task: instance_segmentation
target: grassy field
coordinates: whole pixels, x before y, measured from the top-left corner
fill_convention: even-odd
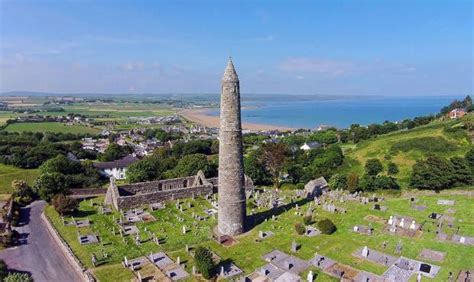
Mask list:
[[[16,123],[8,125],[4,130],[10,132],[22,132],[26,131],[35,132],[51,132],[56,133],[60,132],[63,133],[86,134],[95,134],[100,133],[101,130],[97,128],[93,128],[80,125],[67,125],[63,123],[55,122],[40,122],[36,123]]]
[[[393,162],[397,164],[400,171],[397,177],[402,187],[407,187],[408,185],[413,165],[417,160],[430,153],[445,157],[459,156],[463,156],[472,145],[469,136],[462,132],[454,134],[445,132],[444,126],[456,126],[456,122],[449,121],[447,122],[436,122],[426,126],[422,126],[411,130],[404,131],[400,131],[380,136],[373,139],[363,141],[355,145],[347,145],[342,147],[345,154],[345,161],[339,172],[346,173],[355,172],[362,176],[364,170],[364,166],[367,160],[371,158],[378,158],[386,167],[389,162]]]
[[[11,194],[12,192],[11,184],[13,180],[23,180],[27,181],[31,186],[35,179],[39,174],[39,170],[35,169],[23,169],[5,165],[0,163],[0,194]]]
[[[302,246],[295,256],[308,260],[316,253],[323,254],[355,268],[381,274],[385,271],[386,267],[356,258],[351,254],[357,249],[364,246],[397,256],[394,248],[399,240],[403,243],[402,255],[411,258],[417,258],[423,248],[447,252],[446,261],[434,264],[441,266],[441,271],[433,281],[445,281],[450,271],[456,274],[460,269],[473,269],[474,261],[466,259],[474,257],[474,248],[452,243],[435,241],[435,227],[429,220],[425,232],[418,238],[401,237],[383,232],[383,224],[390,215],[410,216],[420,223],[428,220],[428,215],[433,212],[444,213],[448,207],[437,205],[438,198],[455,200],[455,228],[459,227],[459,234],[474,236],[474,211],[472,207],[473,198],[464,191],[457,191],[460,193],[429,195],[425,193],[417,195],[418,204],[427,206],[425,212],[412,209],[408,193],[401,197],[391,197],[386,195],[386,200],[381,204],[389,208],[386,212],[372,210],[372,205],[365,205],[354,202],[336,203],[349,211],[345,214],[335,214],[324,211],[320,206],[313,213],[316,220],[330,218],[338,228],[335,234],[312,237],[300,236],[295,233],[293,226],[295,222],[302,222],[301,216],[297,216],[293,207],[280,215],[276,221],[269,220],[258,225],[249,232],[236,238],[239,242],[231,247],[224,247],[209,239],[211,229],[216,223],[215,219],[201,221],[198,226],[193,226],[191,212],[203,215],[203,210],[210,207],[207,201],[201,199],[191,200],[193,206],[182,213],[178,211],[173,203],[168,203],[167,209],[151,213],[156,217],[158,221],[138,224],[142,238],[146,240],[145,227],[166,241],[159,246],[147,241],[139,247],[127,236],[124,243],[119,235],[112,235],[113,223],[112,215],[108,216],[97,213],[97,205],[92,207],[89,201],[82,201],[79,212],[74,215],[76,219],[88,217],[93,221],[92,227],[78,230],[81,234],[93,232],[101,237],[103,243],[89,246],[80,246],[77,239],[77,229],[73,226],[64,226],[59,216],[52,207],[47,207],[46,212],[56,227],[85,265],[91,267],[91,256],[93,252],[100,259],[105,251],[109,256],[94,272],[101,281],[129,281],[130,272],[119,265],[123,257],[132,258],[148,254],[152,251],[164,250],[174,259],[178,256],[184,261],[189,273],[194,259],[183,250],[186,244],[190,246],[203,245],[209,247],[223,259],[231,259],[248,274],[267,263],[260,257],[266,253],[276,249],[289,253],[293,239]],[[376,229],[372,236],[355,234],[351,230],[355,224],[371,225]],[[273,231],[275,235],[257,243],[259,230],[264,231]],[[190,226],[192,231],[184,235],[180,234],[182,225]],[[321,273],[316,281],[327,281],[332,279]],[[310,203],[300,206],[300,210],[304,215]],[[181,224],[174,215],[182,216],[185,221]],[[96,198],[93,202],[100,203],[104,198]],[[382,249],[383,242],[387,243],[386,249]],[[120,214],[115,213],[116,220]],[[448,234],[453,230],[446,230]]]

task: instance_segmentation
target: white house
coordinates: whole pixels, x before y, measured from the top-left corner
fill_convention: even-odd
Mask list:
[[[129,155],[119,160],[108,162],[103,162],[94,164],[94,166],[100,170],[102,174],[106,175],[108,177],[113,177],[120,180],[126,178],[126,173],[128,166],[129,166],[139,160],[138,159],[138,158],[132,155]]]
[[[302,150],[307,151],[312,149],[319,148],[321,145],[317,142],[313,141],[315,142],[306,142],[299,148]]]

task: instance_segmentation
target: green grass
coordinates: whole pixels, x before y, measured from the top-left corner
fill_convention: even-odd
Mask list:
[[[12,180],[24,180],[32,185],[35,179],[39,174],[39,170],[35,169],[23,169],[5,165],[0,163],[0,194],[11,194],[13,191],[11,186]]]
[[[345,158],[344,164],[340,167],[339,172],[348,174],[354,172],[360,175],[364,174],[364,166],[367,160],[371,158],[376,158],[382,161],[385,167],[389,162],[393,162],[397,164],[400,171],[397,177],[402,187],[408,187],[409,180],[411,173],[413,164],[419,159],[430,153],[433,153],[443,157],[463,156],[471,146],[471,142],[466,134],[457,134],[447,133],[444,129],[445,126],[455,125],[455,122],[448,121],[446,122],[436,122],[426,126],[422,126],[411,130],[401,131],[379,136],[369,140],[362,141],[355,146],[344,146]]]
[[[411,216],[420,224],[428,219],[428,215],[432,212],[444,213],[450,207],[437,205],[438,198],[455,200],[455,225],[460,227],[459,233],[469,236],[474,236],[474,211],[472,207],[472,198],[464,190],[457,194],[447,191],[440,194],[419,193],[415,196],[419,199],[418,205],[427,205],[426,211],[418,211],[411,208],[408,192],[398,196],[385,195],[386,201],[381,204],[389,208],[386,212],[372,210],[372,205],[364,205],[353,202],[336,203],[349,211],[345,214],[332,214],[317,207],[314,213],[316,220],[330,218],[337,226],[337,231],[331,235],[322,235],[312,238],[297,235],[293,227],[295,222],[302,222],[302,218],[295,215],[295,208],[282,213],[276,221],[269,220],[260,224],[247,233],[237,237],[238,243],[231,247],[224,247],[209,239],[210,230],[217,222],[213,219],[200,222],[200,226],[185,235],[180,234],[182,225],[192,226],[191,211],[204,215],[202,211],[210,205],[202,199],[193,200],[193,208],[181,214],[172,203],[167,204],[167,209],[152,213],[158,221],[138,224],[143,237],[145,226],[166,240],[160,247],[148,241],[139,247],[134,244],[132,238],[128,238],[124,244],[119,235],[112,235],[112,216],[105,216],[97,213],[97,208],[90,205],[89,201],[83,201],[80,206],[81,213],[75,213],[76,218],[88,216],[93,222],[91,229],[80,229],[81,233],[95,232],[100,235],[104,243],[88,246],[80,246],[77,240],[75,227],[62,225],[60,218],[52,207],[47,207],[46,212],[56,227],[84,264],[91,267],[90,257],[93,252],[100,259],[104,250],[111,256],[95,272],[101,281],[128,281],[130,273],[118,265],[124,256],[132,258],[148,254],[152,251],[164,250],[174,259],[178,256],[185,261],[189,272],[193,259],[183,250],[186,243],[190,246],[203,245],[209,247],[223,259],[231,259],[248,274],[267,263],[260,257],[275,248],[289,253],[292,240],[302,245],[296,255],[303,259],[310,259],[317,252],[358,269],[381,274],[388,268],[367,261],[355,258],[352,254],[355,250],[366,245],[371,248],[397,256],[394,252],[397,243],[400,239],[403,244],[402,255],[411,258],[417,258],[423,247],[447,253],[446,261],[434,264],[441,266],[441,271],[433,281],[444,281],[451,270],[455,274],[462,269],[473,269],[474,261],[466,259],[474,256],[474,248],[448,242],[435,241],[434,226],[426,224],[426,229],[431,229],[431,233],[425,232],[420,238],[410,238],[383,233],[383,224],[379,222],[371,222],[366,219],[369,214],[385,221],[391,215]],[[372,236],[359,235],[351,232],[355,224],[371,225],[376,229]],[[259,231],[272,231],[276,234],[259,243],[255,241]],[[318,281],[332,280],[326,275],[318,275]],[[304,215],[309,207],[309,203],[299,207]],[[186,221],[182,224],[176,220],[175,214],[183,217]],[[382,242],[387,242],[387,249],[382,249]],[[98,198],[93,202],[101,202],[103,198]],[[284,191],[289,196],[295,192]],[[453,230],[445,230],[452,234]],[[473,187],[467,187],[472,191]],[[117,212],[114,218],[118,218]]]
[[[5,131],[12,132],[25,132],[23,131],[38,132],[68,133],[79,134],[98,134],[101,130],[97,128],[93,128],[80,125],[67,125],[63,123],[55,122],[39,122],[37,123],[15,123],[10,125],[5,128]]]

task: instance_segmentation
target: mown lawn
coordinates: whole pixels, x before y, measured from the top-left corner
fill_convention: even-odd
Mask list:
[[[104,251],[109,254],[109,259],[103,260],[104,264],[94,270],[101,281],[128,281],[129,271],[119,266],[123,257],[132,258],[148,254],[152,251],[164,250],[175,260],[178,255],[186,264],[189,272],[194,261],[183,249],[187,243],[191,248],[200,245],[207,246],[224,259],[231,259],[248,274],[267,263],[260,257],[276,248],[289,254],[292,240],[302,245],[296,255],[303,259],[310,259],[317,252],[358,269],[381,274],[388,268],[367,261],[355,258],[352,253],[359,248],[365,246],[396,256],[395,247],[399,240],[403,243],[402,256],[416,259],[423,248],[427,248],[447,253],[446,261],[434,264],[441,265],[441,271],[433,281],[445,281],[450,271],[456,274],[460,269],[473,269],[474,261],[466,258],[474,258],[474,248],[449,242],[440,242],[435,239],[435,226],[429,222],[428,215],[433,212],[444,213],[451,207],[437,205],[437,199],[451,199],[456,201],[455,212],[452,216],[456,218],[455,227],[459,227],[459,234],[474,236],[474,209],[472,209],[473,198],[466,193],[457,195],[447,192],[435,195],[417,194],[418,204],[427,206],[426,211],[419,211],[412,208],[409,200],[410,196],[406,193],[402,196],[386,196],[386,200],[381,204],[389,208],[386,212],[372,210],[372,204],[365,205],[354,202],[336,203],[337,206],[343,206],[349,211],[345,214],[332,214],[317,207],[313,214],[316,220],[330,218],[336,225],[338,229],[333,235],[322,235],[311,238],[297,235],[294,230],[294,222],[303,222],[300,216],[295,215],[295,208],[290,209],[280,215],[276,221],[269,220],[260,224],[247,233],[238,237],[238,243],[230,247],[224,247],[209,239],[210,230],[217,222],[213,219],[199,222],[199,225],[185,235],[180,234],[182,225],[192,226],[191,211],[203,215],[202,211],[210,206],[207,201],[200,199],[193,201],[193,207],[182,214],[173,203],[168,203],[167,209],[152,213],[158,221],[138,224],[141,236],[146,236],[145,227],[166,241],[160,247],[149,241],[137,247],[132,238],[127,238],[125,244],[119,235],[112,235],[112,215],[106,216],[97,213],[97,207],[92,207],[89,201],[81,202],[81,213],[76,213],[74,218],[89,217],[93,222],[91,229],[80,229],[81,233],[95,232],[100,235],[103,243],[89,246],[80,246],[77,240],[77,229],[72,226],[63,226],[57,213],[50,206],[45,210],[60,232],[70,244],[80,259],[91,268],[91,254],[95,253],[100,260]],[[426,231],[418,238],[401,237],[383,232],[383,222],[391,215],[411,216],[420,224],[428,220]],[[370,236],[355,234],[351,230],[355,224],[372,225],[375,229],[374,235]],[[256,242],[259,230],[272,231],[276,234],[260,243]],[[332,280],[322,273],[317,277],[319,281]],[[309,203],[299,206],[303,215],[309,207]],[[185,218],[185,223],[177,222],[175,214]],[[370,215],[382,222],[370,221],[366,218]],[[108,267],[113,268],[114,273],[108,276]],[[387,249],[382,249],[383,242],[387,242]],[[101,202],[103,198],[98,198],[93,202]],[[454,230],[445,230],[451,234]],[[289,196],[292,191],[285,191]],[[120,216],[115,212],[116,219]],[[472,191],[473,187],[467,187]]]
[[[63,123],[55,122],[39,122],[37,123],[15,123],[7,126],[4,130],[10,132],[25,132],[23,131],[36,132],[68,133],[79,134],[96,134],[100,133],[101,129],[78,125],[67,125]]]
[[[24,180],[31,185],[32,185],[34,181],[39,174],[39,169],[27,169],[17,168],[13,166],[3,165],[5,164],[0,164],[0,194],[11,194],[13,191],[11,186],[12,180]]]

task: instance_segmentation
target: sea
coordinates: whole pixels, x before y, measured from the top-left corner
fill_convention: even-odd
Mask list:
[[[387,121],[395,122],[410,118],[438,113],[442,107],[446,106],[455,99],[463,99],[463,96],[428,96],[408,97],[404,96],[396,97],[351,97],[328,99],[305,97],[299,96],[293,99],[289,95],[284,99],[276,95],[273,100],[269,94],[264,98],[242,99],[242,121],[247,122],[297,128],[314,129],[322,125],[333,126],[339,128],[346,128],[353,124],[365,125]],[[211,109],[205,113],[214,116],[219,115],[219,109]]]

